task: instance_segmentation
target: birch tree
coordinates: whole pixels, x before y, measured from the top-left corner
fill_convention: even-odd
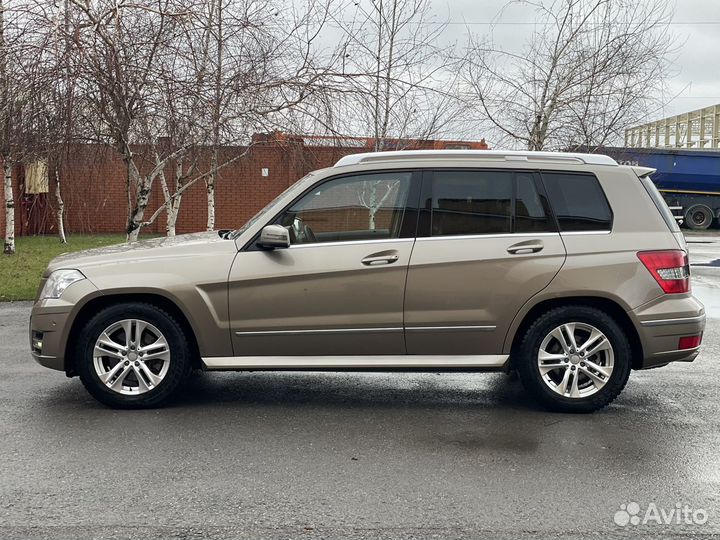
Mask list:
[[[6,31],[6,0],[0,0],[0,131],[0,158],[3,163],[3,188],[5,204],[4,215],[5,221],[4,254],[11,255],[15,253],[15,232],[14,209],[15,201],[12,183],[12,168],[13,162],[11,157],[12,117],[11,88],[9,68],[10,56]]]
[[[340,86],[333,97],[327,127],[341,135],[352,133],[372,136],[374,150],[403,149],[420,141],[439,137],[450,127],[457,127],[464,106],[458,95],[458,79],[453,58],[454,45],[440,45],[441,37],[447,28],[446,24],[432,18],[430,0],[361,0],[354,3],[354,10],[345,10],[335,22],[343,31],[343,49]],[[375,229],[377,213],[383,203],[397,188],[397,184],[380,180],[364,184],[361,202],[368,209],[369,229]]]
[[[457,98],[457,76],[453,66],[453,45],[440,45],[441,37],[447,28],[446,24],[432,18],[430,0],[361,0],[354,3],[356,8],[351,19],[346,21],[346,12],[336,22],[343,29],[344,49],[342,75],[348,90],[342,94],[347,99],[339,100],[341,109],[334,116],[339,119],[347,118],[351,121],[340,128],[347,132],[358,132],[373,135],[375,151],[390,148],[402,148],[410,140],[422,140],[442,135],[442,131],[458,119],[462,111],[461,103]]]
[[[75,76],[88,124],[94,128],[94,139],[111,145],[122,156],[126,166],[129,208],[127,229],[128,241],[136,240],[141,228],[157,219],[157,211],[147,218],[149,200],[155,180],[160,180],[164,201],[159,213],[170,211],[166,219],[176,219],[183,193],[200,180],[208,185],[208,229],[214,228],[214,192],[219,170],[239,156],[228,156],[225,163],[220,161],[220,146],[250,141],[250,134],[260,126],[277,125],[285,112],[309,100],[323,88],[323,81],[336,54],[318,53],[317,37],[327,18],[329,1],[309,1],[303,10],[276,2],[213,0],[207,3],[196,0],[70,0],[77,14],[69,31],[77,57]],[[196,163],[192,178],[186,177],[187,167],[173,189],[168,170],[179,163]],[[196,165],[205,162],[194,154],[202,155],[208,146],[212,149],[210,166],[200,171]]]
[[[534,150],[563,149],[575,146],[599,146],[619,140],[627,124],[637,123],[653,105],[653,97],[662,95],[662,76],[674,40],[668,29],[671,14],[666,0],[639,2],[633,0],[555,0],[551,2],[522,1],[512,2],[537,11],[536,27],[521,50],[509,50],[495,46],[491,41],[471,36],[463,72],[467,101],[476,105],[479,121],[488,121],[498,136],[498,142]]]
[[[69,34],[71,17],[70,0],[63,0],[57,3],[34,3],[26,14],[31,29],[29,42],[28,69],[34,73],[30,78],[35,81],[31,94],[31,102],[36,113],[33,128],[35,143],[32,149],[35,159],[45,160],[48,165],[49,183],[55,202],[55,215],[59,241],[63,244],[67,242],[65,231],[65,205],[62,194],[62,176],[64,167],[77,136],[75,108],[75,82],[73,77],[72,50]]]
[[[14,166],[21,162],[35,142],[32,128],[36,113],[32,108],[31,101],[34,70],[34,60],[27,54],[26,45],[27,29],[23,16],[25,7],[19,2],[11,3],[7,0],[0,0],[0,159],[3,165],[3,182],[5,233],[3,253],[9,255],[15,254],[15,195],[12,183],[12,174]]]
[[[169,0],[140,0],[130,3],[123,0],[70,0],[77,14],[69,31],[78,58],[76,64],[77,84],[82,87],[84,105],[89,108],[88,113],[96,123],[95,132],[96,138],[109,144],[121,155],[126,167],[126,186],[129,204],[126,233],[129,242],[137,240],[150,197],[154,181],[168,164],[186,151],[185,147],[171,149],[162,144],[162,110],[156,94],[158,87],[158,67],[169,61],[173,54],[172,41],[179,33],[179,24],[188,12],[188,6]],[[152,148],[150,155],[138,155],[135,150],[137,143]]]
[[[288,130],[297,115],[306,117],[318,114],[317,103],[326,100],[333,70],[340,57],[339,46],[319,42],[333,8],[339,5],[338,0],[310,0],[303,2],[272,0],[209,0],[196,16],[186,56],[190,67],[194,72],[200,101],[198,105],[208,120],[207,127],[212,154],[210,171],[204,178],[207,196],[207,231],[215,228],[215,195],[219,172],[225,165],[221,159],[221,148],[225,145],[249,144],[252,132],[272,129]]]

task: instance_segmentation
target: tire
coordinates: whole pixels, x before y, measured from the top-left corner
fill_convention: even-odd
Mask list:
[[[714,215],[711,209],[705,205],[701,204],[697,204],[690,207],[685,213],[685,222],[690,229],[699,230],[707,229],[713,223]]]
[[[154,305],[138,302],[129,302],[114,305],[101,310],[86,323],[79,333],[78,342],[75,350],[77,371],[82,382],[89,393],[100,402],[113,408],[134,409],[159,407],[168,403],[188,379],[192,370],[191,350],[182,327],[172,315]]]
[[[628,338],[616,321],[604,311],[588,306],[573,305],[554,308],[544,313],[527,328],[522,337],[513,362],[523,386],[546,409],[557,412],[588,413],[601,409],[613,401],[625,387],[630,374],[632,353]],[[560,340],[572,333],[578,348],[573,349],[570,340],[565,338],[565,346]],[[586,341],[590,341],[586,347],[587,355],[583,350]],[[592,354],[596,346],[599,352]],[[566,350],[574,350],[571,355]]]

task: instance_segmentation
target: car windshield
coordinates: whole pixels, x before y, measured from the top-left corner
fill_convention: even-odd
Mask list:
[[[233,239],[237,238],[260,219],[260,217],[290,190],[299,182],[301,182],[314,174],[311,172],[295,182],[277,196],[251,218],[241,227],[231,232],[228,236],[228,238]]]

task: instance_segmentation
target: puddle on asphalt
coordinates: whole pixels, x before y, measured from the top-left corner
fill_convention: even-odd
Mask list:
[[[702,284],[692,283],[692,294],[696,297],[704,304],[706,312],[707,318],[720,318],[720,288]]]

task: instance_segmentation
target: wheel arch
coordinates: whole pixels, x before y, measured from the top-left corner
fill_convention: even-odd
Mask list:
[[[74,318],[65,343],[65,372],[68,377],[76,376],[74,347],[77,342],[77,337],[84,325],[99,311],[107,307],[121,303],[135,302],[149,304],[165,311],[174,317],[181,326],[189,342],[191,349],[193,367],[197,368],[201,367],[199,346],[194,328],[189,319],[181,308],[171,299],[161,294],[150,292],[124,293],[101,295],[93,297],[80,307]]]
[[[615,301],[607,298],[594,296],[571,296],[542,300],[531,307],[517,324],[514,332],[506,337],[506,343],[510,342],[509,353],[511,358],[510,366],[525,331],[539,315],[548,310],[556,307],[573,305],[593,307],[601,310],[613,318],[625,332],[631,347],[632,355],[632,369],[638,369],[642,367],[644,356],[641,339],[632,321],[625,310]]]

